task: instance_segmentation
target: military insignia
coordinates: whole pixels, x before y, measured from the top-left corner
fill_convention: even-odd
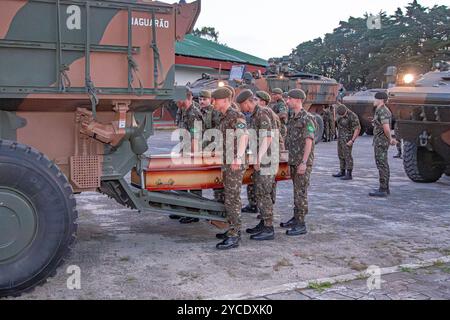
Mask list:
[[[246,128],[246,124],[242,123],[238,123],[236,126],[237,129],[245,129]]]
[[[267,121],[263,121],[262,124],[262,126],[267,126],[268,124],[268,122]]]
[[[307,132],[314,133],[315,131],[315,129],[313,125],[308,125],[307,130],[309,131]]]

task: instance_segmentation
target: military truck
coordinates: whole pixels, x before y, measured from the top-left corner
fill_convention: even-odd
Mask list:
[[[409,178],[415,182],[428,183],[439,181],[443,174],[450,175],[450,79],[449,62],[439,63],[436,70],[425,74],[416,81],[408,85],[399,86],[389,89],[389,106],[397,120],[397,128],[400,138],[404,140],[404,168]]]
[[[339,91],[339,84],[334,80],[318,75],[299,72],[288,72],[280,74],[261,75],[257,73],[253,74],[247,72],[243,74],[242,79],[234,80],[227,80],[215,77],[205,74],[199,79],[187,87],[193,92],[194,96],[198,95],[201,90],[207,89],[211,90],[220,86],[229,85],[237,89],[237,94],[240,88],[247,88],[253,91],[262,90],[269,92],[276,88],[280,88],[285,92],[296,88],[301,89],[306,93],[307,98],[304,104],[305,109],[314,114],[315,114],[318,127],[316,131],[316,143],[321,142],[324,131],[324,124],[321,115],[326,105],[336,104]]]
[[[365,133],[368,135],[373,135],[373,124],[372,124],[374,113],[374,102],[376,93],[381,92],[386,92],[388,89],[375,88],[377,89],[371,89],[359,91],[351,95],[347,96],[343,98],[343,103],[351,110],[356,113],[360,121],[362,129],[360,134],[362,135]]]
[[[0,4],[0,296],[17,296],[45,282],[63,262],[73,245],[77,229],[77,213],[74,193],[92,191],[104,193],[122,205],[141,211],[175,213],[181,216],[194,216],[212,220],[224,221],[223,205],[185,192],[147,192],[144,176],[151,160],[143,155],[148,151],[147,140],[153,132],[152,112],[172,99],[174,78],[174,43],[192,30],[200,11],[200,2],[172,4],[155,1],[133,0],[98,1],[82,0],[2,0]],[[138,176],[137,188],[132,187],[124,178],[132,169]]]

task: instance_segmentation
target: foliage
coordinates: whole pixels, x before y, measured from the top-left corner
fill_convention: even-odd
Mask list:
[[[209,40],[213,41],[217,43],[218,43],[219,37],[219,32],[213,27],[202,27],[201,29],[197,28],[192,32],[193,35]]]
[[[380,13],[382,24],[382,29],[369,29],[367,25],[368,14],[358,18],[351,17],[346,21],[341,21],[339,27],[322,37],[302,43],[294,50],[289,57],[291,67],[301,71],[321,74],[339,80],[348,90],[356,90],[362,87],[374,88],[382,86],[385,79],[385,73],[388,66],[396,66],[400,72],[414,72],[419,74],[429,71],[435,59],[442,58],[450,49],[450,7],[444,6],[423,7],[415,0],[403,10],[399,7],[393,15],[389,16],[384,12]]]

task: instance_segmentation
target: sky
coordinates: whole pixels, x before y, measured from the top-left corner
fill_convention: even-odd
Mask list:
[[[202,0],[202,11],[195,27],[209,26],[214,27],[220,32],[219,41],[235,49],[266,59],[273,57],[280,57],[291,53],[292,49],[302,42],[315,39],[333,31],[338,26],[340,21],[346,21],[350,16],[357,17],[362,17],[366,12],[375,15],[381,11],[385,11],[388,15],[393,14],[398,7],[404,8],[411,0],[341,0],[337,1],[325,0],[304,1],[292,0]],[[449,0],[418,0],[421,5],[429,7],[436,5],[449,5]]]

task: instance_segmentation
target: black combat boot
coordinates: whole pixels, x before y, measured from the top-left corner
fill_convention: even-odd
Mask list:
[[[227,250],[239,247],[240,241],[240,237],[227,237],[224,241],[216,245],[216,248],[219,250]]]
[[[259,211],[257,207],[258,206],[254,206],[248,205],[246,207],[242,208],[242,213],[259,213]]]
[[[220,240],[224,240],[228,238],[228,230],[227,232],[218,234],[217,233],[216,238]],[[239,237],[241,237],[241,232],[239,232]]]
[[[345,176],[340,178],[342,179],[340,180],[346,181],[353,180],[352,174],[352,170],[347,170]]]
[[[287,229],[291,228],[296,224],[296,220],[294,216],[292,219],[285,223],[281,223],[280,226],[282,228]]]
[[[298,236],[305,235],[307,234],[307,230],[306,225],[304,222],[295,221],[297,222],[295,226],[293,226],[291,230],[286,231],[287,236]]]
[[[342,170],[338,173],[333,175],[333,177],[337,178],[341,178],[345,176],[346,175],[346,171],[344,170]]]
[[[369,194],[370,197],[383,198],[387,198],[390,194],[390,190],[386,190],[381,189],[374,191]]]
[[[262,219],[259,224],[254,228],[250,228],[246,230],[247,233],[251,235],[254,235],[260,233],[264,228],[264,222]]]
[[[171,215],[168,217],[172,220],[179,220],[183,217],[175,215]]]
[[[179,220],[181,221],[178,221],[182,224],[186,224],[197,223],[200,221],[198,218],[193,218],[185,217]]]
[[[263,228],[260,233],[255,234],[250,237],[251,240],[260,241],[268,241],[273,240],[275,239],[275,235],[274,228],[272,227],[263,227]]]

